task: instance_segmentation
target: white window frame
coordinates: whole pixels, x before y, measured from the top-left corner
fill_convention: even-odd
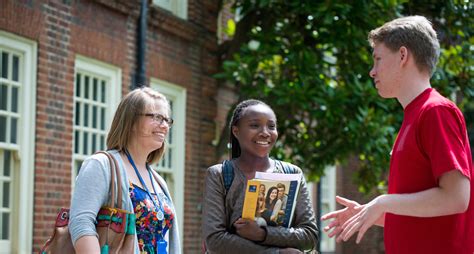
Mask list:
[[[165,95],[168,99],[173,101],[173,106],[174,106],[172,114],[175,121],[172,128],[172,132],[174,144],[173,153],[171,156],[173,168],[171,172],[165,172],[173,174],[174,185],[174,189],[170,190],[173,200],[179,224],[180,231],[180,235],[183,235],[184,229],[183,230],[184,214],[184,187],[185,165],[185,141],[186,109],[186,89],[184,88],[156,78],[151,78],[151,88],[156,90]],[[157,171],[161,171],[159,167]]]
[[[96,76],[102,77],[104,79],[108,82],[106,97],[106,103],[108,104],[106,114],[105,124],[106,128],[106,133],[108,133],[113,117],[115,111],[121,99],[122,83],[121,75],[122,75],[120,68],[97,60],[80,55],[76,55],[75,63],[74,84],[74,88],[73,125],[73,137],[75,137],[75,130],[82,127],[75,127],[76,111],[76,73],[81,72],[90,73]],[[73,154],[71,170],[72,169],[71,177],[72,177],[71,181],[72,191],[74,189],[74,185],[77,174],[75,166],[75,160],[83,160],[90,155],[76,154],[74,149],[75,145],[75,138],[73,138],[72,147]]]
[[[152,0],[152,4],[169,11],[180,18],[187,20],[188,4],[188,0]]]
[[[335,199],[336,193],[336,166],[329,166],[325,168],[324,174],[321,178],[320,182],[321,186],[321,191],[320,195],[321,199],[321,215],[323,215],[329,212],[335,211],[336,207],[336,203]],[[320,247],[320,251],[323,253],[334,253],[336,246],[335,238],[330,238],[325,234],[320,234],[321,238]],[[326,222],[321,222],[321,228],[323,228],[330,222],[324,221]],[[322,208],[327,206],[329,208],[327,211]]]
[[[13,152],[12,157],[20,163],[17,168],[18,172],[13,172],[14,176],[12,188],[14,198],[12,205],[13,209],[10,228],[11,232],[11,240],[6,242],[10,245],[9,249],[3,249],[4,245],[0,244],[0,253],[31,253],[32,247],[34,199],[34,155],[36,102],[37,47],[37,43],[10,33],[0,31],[0,46],[16,51],[21,53],[20,68],[23,68],[23,72],[19,79],[23,81],[19,91],[19,112],[20,116],[17,127],[18,143],[7,148],[17,149],[17,152]]]

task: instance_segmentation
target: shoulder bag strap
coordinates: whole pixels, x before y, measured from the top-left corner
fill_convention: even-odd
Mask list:
[[[121,209],[125,209],[124,208],[122,204],[122,179],[120,169],[117,161],[114,157],[114,156],[107,152],[109,155],[111,160],[109,164],[114,165],[115,173],[116,171],[115,177],[115,181],[117,184],[117,208]]]
[[[120,197],[122,190],[121,182],[118,181],[121,179],[121,174],[116,159],[109,152],[105,151],[100,151],[96,153],[104,154],[104,155],[108,157],[111,176],[110,183],[110,193],[111,195],[109,207],[114,208],[115,208],[115,183],[117,183],[117,208],[122,209],[122,200]]]

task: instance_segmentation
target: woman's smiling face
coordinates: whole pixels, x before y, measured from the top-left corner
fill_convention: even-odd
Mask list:
[[[270,152],[278,137],[276,116],[272,110],[267,106],[263,104],[257,104],[246,108],[242,117],[236,125],[232,127],[232,131],[239,142],[242,154],[245,154],[260,157],[266,157]]]
[[[270,200],[275,200],[277,197],[278,193],[278,189],[274,189],[270,194]]]
[[[135,133],[134,137],[138,139],[142,146],[152,151],[158,149],[162,147],[170,127],[166,122],[162,121],[163,122],[158,121],[153,117],[144,115],[139,118],[139,122],[135,124],[134,129]],[[161,100],[152,101],[147,105],[145,111],[141,114],[156,114],[161,116],[168,117],[169,108],[165,102]]]

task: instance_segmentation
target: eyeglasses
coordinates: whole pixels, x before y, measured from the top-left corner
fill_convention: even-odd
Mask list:
[[[145,113],[143,114],[138,114],[141,115],[151,117],[153,120],[154,121],[160,124],[163,124],[163,122],[167,122],[166,123],[170,128],[173,125],[174,121],[172,118],[169,118],[157,113]]]

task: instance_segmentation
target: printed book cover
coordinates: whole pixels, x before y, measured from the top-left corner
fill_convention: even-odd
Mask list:
[[[248,180],[243,209],[242,214],[242,218],[255,220],[260,225],[277,226],[290,227],[296,203],[299,188],[300,174],[290,174],[268,173],[257,172],[256,176],[253,180]]]

